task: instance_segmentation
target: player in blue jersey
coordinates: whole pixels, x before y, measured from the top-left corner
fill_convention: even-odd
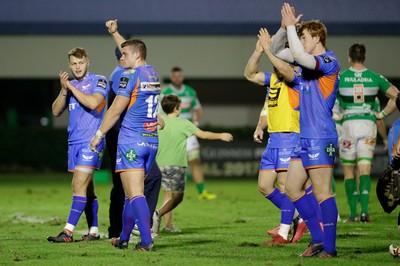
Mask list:
[[[120,177],[120,174],[115,172],[117,148],[117,143],[120,125],[120,120],[108,132],[106,136],[106,143],[108,152],[110,156],[113,186],[110,193],[110,198],[109,217],[110,225],[108,229],[108,236],[110,239],[119,237],[122,230],[122,216],[124,204],[126,200],[123,188]],[[161,173],[156,162],[154,162],[146,179],[144,185],[144,192],[149,208],[150,213],[154,213],[157,204],[161,183]],[[121,75],[127,70],[122,65],[121,59],[122,55],[118,47],[116,47],[115,52],[118,62],[118,64],[110,76],[110,92],[108,98],[108,106],[110,106],[114,100],[118,91]],[[156,233],[152,233],[152,237],[156,237]],[[135,227],[133,232],[138,233]]]
[[[282,26],[275,36],[274,41],[279,43],[275,47],[283,47],[287,37],[289,45],[288,53],[284,54],[279,51],[275,54],[280,57],[286,55],[285,62],[295,62],[302,67],[302,86],[300,92],[300,145],[298,151],[294,153],[289,167],[286,185],[286,191],[289,197],[294,203],[301,216],[306,222],[312,237],[312,242],[301,256],[306,257],[336,257],[336,229],[338,213],[336,202],[332,194],[331,183],[338,138],[332,118],[332,109],[334,105],[338,86],[339,64],[333,52],[326,49],[325,45],[327,33],[326,27],[320,21],[310,21],[302,22],[296,32],[296,27],[302,15],[295,17],[294,13],[289,4],[285,3],[281,9],[282,21]],[[303,186],[308,177],[312,180],[314,194],[321,205],[322,221],[318,219],[314,208],[310,208]]]
[[[107,81],[105,77],[93,74],[88,72],[89,60],[86,50],[78,47],[69,51],[68,55],[69,67],[74,77],[72,81],[68,81],[68,72],[59,72],[61,87],[60,93],[54,102],[52,106],[53,115],[58,117],[68,108],[70,115],[68,129],[68,171],[73,172],[72,187],[73,195],[72,204],[68,221],[63,231],[56,236],[50,236],[46,239],[51,242],[72,242],[74,229],[83,211],[85,212],[90,232],[81,239],[84,241],[99,240],[97,211],[98,207],[97,199],[94,191],[93,176],[93,169],[99,169],[102,160],[102,156],[104,148],[104,141],[100,142],[96,151],[92,151],[89,147],[90,140],[101,123],[105,108],[107,94],[109,89]]]
[[[273,236],[272,240],[264,243],[268,245],[283,244],[293,243],[298,241],[307,229],[305,224],[300,217],[294,220],[295,207],[286,195],[284,189],[287,171],[291,155],[299,140],[299,113],[298,109],[299,101],[299,87],[301,79],[299,75],[295,75],[293,67],[272,55],[269,50],[270,41],[270,37],[268,33],[265,29],[261,29],[258,41],[254,52],[248,61],[245,70],[245,77],[250,81],[263,86],[267,87],[267,96],[263,110],[264,113],[260,114],[260,120],[254,134],[254,141],[261,143],[263,136],[263,130],[268,127],[269,136],[268,143],[261,160],[258,180],[259,190],[262,195],[281,210],[281,223],[277,230],[267,232]],[[259,71],[258,67],[260,58],[264,51],[274,65],[275,72],[271,73],[266,73]],[[292,220],[295,222],[295,228],[292,239],[288,239],[288,236]],[[281,71],[291,76],[286,79],[281,76]],[[277,188],[275,188],[275,182],[277,182]]]
[[[125,204],[123,212],[123,229],[119,238],[111,240],[113,245],[120,248],[127,248],[131,231],[135,222],[138,227],[141,235],[141,240],[134,249],[141,251],[154,251],[154,245],[150,231],[150,215],[148,206],[144,194],[144,180],[154,162],[158,147],[157,118],[157,106],[160,89],[158,74],[154,67],[146,63],[147,50],[144,42],[136,39],[125,40],[117,31],[117,20],[111,20],[106,22],[107,29],[116,42],[122,53],[121,61],[124,68],[129,68],[122,75],[119,82],[119,88],[117,95],[110,108],[106,113],[103,121],[93,138],[90,145],[93,150],[100,144],[105,135],[119,119],[123,117],[118,138],[118,144],[116,160],[116,171],[120,173],[125,195],[130,199]]]

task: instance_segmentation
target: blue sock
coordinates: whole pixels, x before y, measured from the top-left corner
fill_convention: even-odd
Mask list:
[[[294,205],[290,200],[285,193],[282,193],[281,196],[281,223],[284,224],[289,224],[289,226],[292,222],[295,209]]]
[[[321,202],[321,207],[323,219],[324,235],[324,250],[328,253],[334,253],[336,250],[336,237],[337,221],[338,211],[335,199],[334,197],[331,197]]]
[[[322,224],[323,219],[320,206],[312,190],[313,189],[312,185],[305,190],[307,197],[309,201],[312,205],[315,210],[318,219]]]
[[[88,197],[87,200],[85,209],[85,213],[88,226],[89,230],[90,228],[91,227],[98,227],[98,203],[96,195],[91,197]]]
[[[78,222],[83,211],[85,210],[87,199],[86,197],[78,196],[73,196],[72,199],[72,204],[70,212],[68,219],[68,223],[74,226],[76,226]]]
[[[282,199],[280,193],[279,189],[277,188],[275,188],[273,192],[266,196],[264,197],[267,199],[271,201],[274,205],[280,209],[281,209],[281,204],[282,206],[281,199]]]
[[[300,215],[305,222],[311,234],[312,239],[312,243],[320,243],[324,241],[324,234],[321,227],[320,222],[319,222],[314,208],[310,208],[310,204],[309,199],[305,194],[299,198],[295,201],[293,202],[295,207],[298,211]]]
[[[143,196],[135,196],[130,202],[130,203],[132,210],[133,216],[138,227],[141,235],[141,245],[145,246],[151,243],[152,241],[151,233],[150,228],[150,214],[147,202],[145,197]]]
[[[125,202],[122,214],[122,230],[120,234],[120,240],[129,241],[131,232],[134,226],[134,219],[130,202],[128,197],[125,197]]]

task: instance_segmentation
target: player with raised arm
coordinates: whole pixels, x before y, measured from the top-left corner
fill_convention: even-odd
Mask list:
[[[88,54],[85,49],[78,47],[69,51],[68,55],[69,67],[74,77],[72,81],[68,81],[68,73],[61,71],[59,74],[61,86],[61,91],[52,106],[52,111],[54,116],[59,117],[67,107],[69,111],[68,142],[68,171],[73,173],[72,186],[73,195],[71,208],[68,220],[63,231],[56,236],[50,236],[46,239],[51,242],[72,242],[74,229],[78,222],[82,213],[85,212],[89,230],[88,234],[83,237],[82,241],[100,240],[98,225],[98,204],[94,189],[93,176],[94,169],[99,169],[105,144],[104,141],[100,142],[96,150],[92,151],[89,147],[90,140],[101,122],[105,109],[107,93],[109,89],[106,77],[93,74],[88,72],[89,62]]]
[[[157,106],[160,89],[158,74],[154,67],[146,63],[147,50],[144,42],[136,39],[125,40],[118,32],[116,19],[105,22],[108,30],[122,51],[121,61],[123,68],[130,68],[123,73],[120,79],[117,95],[111,106],[106,113],[102,123],[90,143],[92,149],[96,148],[106,134],[123,114],[118,140],[116,163],[116,171],[120,173],[125,194],[130,200],[124,205],[123,216],[123,229],[119,238],[112,238],[112,245],[122,249],[127,248],[130,235],[135,222],[138,226],[141,236],[141,241],[134,248],[139,251],[155,251],[150,231],[150,215],[148,206],[144,194],[144,180],[154,162],[158,146],[157,119]]]
[[[350,47],[348,53],[350,68],[342,72],[339,84],[338,98],[344,111],[344,116],[342,122],[342,134],[340,142],[340,154],[341,164],[343,168],[345,189],[350,209],[350,214],[345,222],[353,222],[357,220],[357,202],[359,197],[361,208],[360,222],[371,222],[368,210],[368,206],[371,183],[371,166],[375,148],[377,133],[377,129],[376,118],[381,119],[385,117],[395,110],[395,102],[398,92],[397,88],[390,83],[383,76],[373,72],[365,67],[364,63],[366,56],[366,47],[362,44],[356,43]],[[376,104],[376,97],[379,91],[385,94],[390,99],[385,109],[375,115],[374,106],[379,106],[379,102]],[[359,176],[359,187],[357,192],[357,184],[355,178],[355,168],[357,164]],[[381,135],[385,133],[385,124],[379,126],[379,130]]]
[[[263,130],[268,127],[269,137],[267,146],[262,156],[258,179],[259,192],[281,210],[281,221],[278,232],[273,236],[272,240],[264,243],[268,245],[279,244],[287,244],[291,242],[297,242],[306,230],[307,228],[302,220],[299,225],[295,224],[295,231],[291,240],[287,238],[289,233],[295,211],[295,207],[285,193],[285,186],[287,171],[291,155],[299,140],[299,113],[298,109],[299,99],[299,85],[300,78],[294,74],[298,73],[288,64],[278,59],[269,52],[270,38],[268,33],[265,29],[261,29],[255,50],[248,61],[244,73],[245,78],[254,83],[267,87],[267,96],[265,106],[254,134],[254,141],[261,143],[263,136]],[[259,70],[259,61],[264,51],[274,65],[275,72],[271,73],[264,73]],[[277,188],[275,188],[275,182],[277,182]]]
[[[110,198],[109,217],[110,225],[108,229],[108,236],[110,239],[119,237],[122,230],[122,215],[125,202],[129,203],[129,199],[126,198],[121,181],[120,173],[115,172],[118,136],[120,127],[120,121],[118,121],[111,130],[109,130],[106,136],[106,140],[107,150],[109,154],[111,163],[111,169],[113,185],[110,194]],[[144,183],[144,194],[149,207],[150,213],[154,213],[157,204],[161,183],[161,173],[155,161],[154,162]],[[118,61],[118,64],[110,76],[110,92],[108,96],[108,106],[110,106],[114,100],[119,89],[119,82],[122,74],[129,69],[123,68],[121,59],[122,55],[118,47],[115,47],[115,54]],[[135,226],[132,232],[140,235],[140,231]],[[157,236],[156,234],[152,233],[153,238]]]
[[[289,166],[286,187],[286,191],[289,197],[294,203],[301,216],[306,222],[312,237],[312,241],[301,257],[336,257],[336,229],[338,213],[336,202],[331,189],[331,181],[338,138],[332,118],[332,109],[334,105],[338,88],[339,64],[333,52],[325,48],[327,32],[325,25],[318,21],[310,21],[302,22],[296,32],[296,27],[302,15],[295,17],[292,8],[285,2],[281,10],[283,28],[279,30],[286,33],[289,44],[289,53],[285,54],[287,62],[295,62],[302,67],[302,84],[300,92],[300,147],[293,156]],[[322,227],[314,209],[309,207],[310,203],[305,196],[306,192],[303,189],[303,185],[309,177],[312,181],[314,193],[320,205],[322,216]],[[281,51],[275,51],[277,55],[284,57]]]
[[[187,119],[179,118],[182,107],[180,98],[172,93],[163,97],[161,102],[161,106],[166,114],[164,118],[165,128],[159,132],[159,147],[156,159],[162,173],[162,185],[164,192],[168,191],[170,194],[170,198],[164,202],[158,211],[153,214],[153,224],[152,231],[158,233],[160,225],[160,218],[177,207],[183,200],[185,188],[185,178],[186,168],[188,164],[186,151],[187,139],[194,135],[201,139],[218,140],[229,142],[233,140],[232,134],[226,133],[216,133],[201,130],[193,123]]]

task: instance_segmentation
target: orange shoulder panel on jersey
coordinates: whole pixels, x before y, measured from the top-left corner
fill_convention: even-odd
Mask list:
[[[332,94],[335,88],[335,82],[337,82],[337,79],[339,72],[336,72],[335,74],[328,76],[323,76],[318,79],[319,85],[320,85],[320,89],[324,98],[325,99]]]
[[[299,105],[299,91],[297,91],[289,87],[288,90],[288,94],[290,106],[294,109],[298,107]]]
[[[130,108],[136,101],[139,88],[140,83],[140,79],[138,78],[137,82],[133,91],[132,92],[129,104],[128,103],[128,108],[126,109],[130,109]]]

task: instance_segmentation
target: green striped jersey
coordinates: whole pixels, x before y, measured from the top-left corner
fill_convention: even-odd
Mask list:
[[[161,91],[161,97],[165,96],[166,95],[173,94],[177,96],[181,99],[182,103],[181,104],[181,113],[179,117],[182,118],[190,120],[194,119],[193,118],[193,110],[201,108],[200,102],[199,101],[197,97],[196,91],[191,87],[185,84],[182,85],[180,89],[176,89],[172,84],[169,85]]]
[[[338,96],[340,104],[344,111],[344,117],[343,121],[354,119],[365,119],[377,121],[373,112],[376,107],[375,99],[379,91],[385,93],[392,84],[383,76],[367,69],[357,70],[350,68],[340,74],[340,78]]]

